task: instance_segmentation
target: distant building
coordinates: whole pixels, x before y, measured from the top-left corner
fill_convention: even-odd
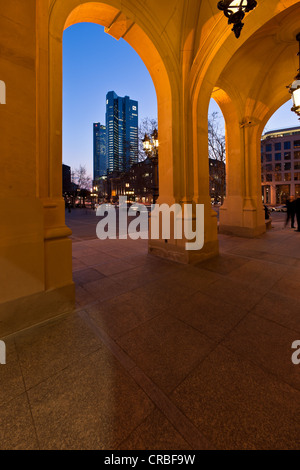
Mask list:
[[[284,204],[288,196],[300,196],[300,126],[294,128],[282,129],[271,132],[267,132],[262,138],[261,147],[262,177],[262,196],[265,204]]]
[[[98,123],[93,123],[93,139],[94,147],[93,145],[94,161],[94,180],[97,180],[107,174],[107,146],[106,148],[107,140],[106,127]]]
[[[111,173],[107,179],[107,189],[106,191],[109,199],[113,201],[118,201],[120,196],[126,196],[129,201],[150,204],[153,202],[153,191],[154,169],[153,165],[150,159],[146,159],[145,161],[134,164],[128,171],[123,173],[117,172]]]
[[[65,194],[71,192],[73,189],[73,187],[71,179],[71,167],[64,164],[62,166],[62,171],[63,189],[63,194]]]
[[[210,158],[209,161],[209,167],[210,189],[210,196],[213,201],[222,203],[226,195],[226,165],[224,161],[214,159]]]
[[[107,147],[108,169],[108,173],[119,172],[127,172],[132,166],[138,162],[138,102],[130,99],[127,95],[123,98],[116,95],[114,91],[107,93],[106,106],[106,118],[107,140]]]

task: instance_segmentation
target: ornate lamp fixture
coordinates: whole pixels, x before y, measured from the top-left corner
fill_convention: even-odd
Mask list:
[[[244,24],[242,21],[247,13],[253,10],[257,5],[257,0],[223,0],[218,2],[218,8],[225,13],[224,14],[228,19],[228,25],[233,24],[233,28],[232,30],[235,34],[236,38],[239,38]]]
[[[156,204],[157,200],[159,196],[159,186],[158,163],[158,151],[159,149],[158,130],[155,128],[150,138],[146,133],[143,142],[143,147],[146,154],[148,158],[152,161],[153,167],[153,204]]]
[[[296,37],[296,39],[299,43],[299,50],[298,54],[299,58],[299,67],[297,76],[295,78],[294,82],[289,86],[288,86],[290,94],[292,95],[293,106],[291,110],[297,114],[299,117],[300,115],[300,32]]]

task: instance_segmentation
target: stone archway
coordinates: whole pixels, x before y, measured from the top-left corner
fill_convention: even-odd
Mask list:
[[[159,43],[162,50],[159,52],[155,44],[155,34],[146,32],[138,23],[139,16],[145,19],[143,13],[137,7],[132,11],[124,7],[124,1],[121,9],[118,1],[112,2],[92,2],[77,0],[57,0],[53,2],[49,21],[48,38],[44,29],[40,28],[40,42],[47,46],[48,59],[47,63],[45,51],[40,50],[39,84],[39,120],[41,132],[39,141],[40,163],[40,189],[44,207],[44,216],[46,232],[45,249],[45,268],[46,288],[51,289],[72,283],[70,230],[65,226],[64,215],[64,206],[61,196],[62,131],[62,38],[64,29],[76,23],[87,21],[102,25],[107,33],[118,39],[123,38],[131,45],[140,56],[148,69],[156,88],[158,103],[158,119],[160,134],[160,197],[164,202],[173,203],[175,189],[174,173],[179,174],[180,159],[176,157],[176,142],[179,138],[179,132],[173,132],[176,127],[173,117],[177,113],[176,80],[167,70],[170,66],[170,54],[163,42]],[[41,10],[40,13],[41,21],[45,19]],[[59,269],[63,261],[64,270]]]
[[[199,148],[194,157],[195,164],[201,169],[200,181],[204,181],[204,174],[207,170],[202,161],[204,157],[206,141],[203,121],[208,98],[212,94],[221,108],[225,117],[228,157],[228,171],[227,186],[228,196],[220,214],[220,232],[249,237],[256,236],[265,233],[265,225],[261,194],[261,172],[260,139],[265,123],[282,102],[288,100],[288,93],[285,87],[292,79],[297,68],[297,44],[295,37],[299,29],[300,9],[299,2],[290,1],[288,6],[285,2],[266,2],[256,8],[257,16],[250,14],[247,18],[247,27],[240,42],[235,39],[233,35],[228,37],[226,31],[220,36],[220,44],[206,42],[206,52],[205,61],[195,60],[192,81],[195,102],[193,120],[195,137],[199,142]],[[221,31],[221,22],[214,31]],[[208,39],[210,34],[207,29]],[[260,26],[258,20],[262,20]]]

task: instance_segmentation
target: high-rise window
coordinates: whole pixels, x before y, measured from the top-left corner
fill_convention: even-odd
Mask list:
[[[290,141],[286,141],[285,143],[284,141],[284,150],[290,150],[291,148],[291,142]]]
[[[272,144],[267,144],[266,147],[266,152],[272,152]]]
[[[94,136],[93,134],[94,140],[94,181],[106,175],[107,173],[107,159],[106,136],[106,127],[98,123],[94,123],[93,128]]]
[[[129,170],[132,165],[138,162],[138,102],[132,100],[127,96],[123,97],[119,97],[115,92],[111,91],[107,95],[106,119],[107,135],[108,161],[108,169],[109,173],[115,172],[124,172]]]

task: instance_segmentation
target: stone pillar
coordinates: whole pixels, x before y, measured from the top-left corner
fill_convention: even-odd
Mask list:
[[[173,153],[172,158],[165,161],[160,158],[160,197],[157,204],[177,204],[181,206],[181,212],[176,221],[182,229],[183,239],[177,240],[174,236],[174,218],[171,218],[171,240],[163,239],[162,235],[159,240],[149,240],[149,252],[153,254],[187,264],[193,264],[218,255],[219,251],[217,232],[217,214],[212,210],[209,192],[209,168],[208,149],[207,106],[203,106],[201,98],[197,99],[194,108],[189,96],[189,91],[187,88],[179,100],[180,105],[174,110],[179,114],[173,114]],[[186,238],[184,229],[185,223],[189,223],[197,237],[198,241],[203,237],[203,227],[204,229],[204,246],[199,249],[187,250],[185,244],[196,241]],[[198,218],[196,221],[197,205],[204,205],[204,227]],[[173,187],[167,181],[170,171],[172,175]],[[187,213],[187,205],[191,208],[191,212]],[[168,187],[168,193],[165,192]]]
[[[260,144],[260,123],[254,118],[244,118],[240,124],[235,117],[226,116],[227,161],[227,196],[224,204],[220,211],[220,233],[228,234],[247,237],[253,237],[261,235],[266,232],[265,222],[265,218],[261,194],[261,167]]]

